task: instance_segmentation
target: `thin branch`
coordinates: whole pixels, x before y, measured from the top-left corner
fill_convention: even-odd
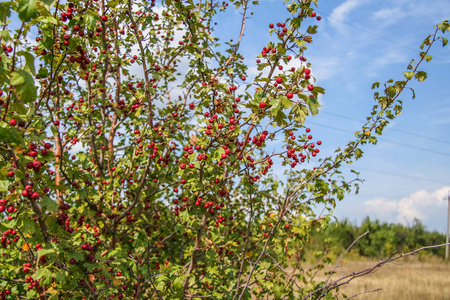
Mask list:
[[[355,298],[360,295],[369,293],[381,291],[381,288],[373,289],[375,290],[368,290],[365,288],[366,289],[362,292],[356,294],[348,298],[348,299],[352,299]]]
[[[293,277],[289,275],[275,259],[268,253],[265,254],[270,257],[275,263],[278,267],[278,268],[282,270],[284,274],[290,278],[294,283],[297,287],[302,293],[303,295],[303,290],[297,283]]]
[[[329,281],[337,268],[340,267],[340,264],[345,255],[349,252],[352,247],[363,237],[371,233],[368,231],[367,231],[361,235],[354,240],[349,247],[345,250],[344,254],[340,257],[338,261],[330,273],[324,284],[326,286]],[[324,289],[321,296],[325,296],[324,295],[325,290]]]

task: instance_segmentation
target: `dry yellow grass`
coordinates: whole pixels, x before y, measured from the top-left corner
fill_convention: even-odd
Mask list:
[[[383,266],[367,276],[356,278],[347,285],[342,286],[339,291],[339,299],[343,299],[342,293],[349,297],[367,290],[381,289],[381,291],[359,295],[356,299],[370,300],[374,299],[381,300],[412,300],[416,299],[435,300],[450,300],[450,264],[436,259],[429,259],[425,262],[417,260],[417,257],[403,258]],[[372,267],[380,261],[369,260],[365,261],[343,261],[342,266],[337,269],[331,279],[338,279],[341,275],[345,275]],[[324,280],[327,276],[317,274],[316,279]],[[326,267],[327,272],[332,270],[333,266]]]

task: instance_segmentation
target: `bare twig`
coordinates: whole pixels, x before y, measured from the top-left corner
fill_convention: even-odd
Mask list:
[[[415,254],[420,251],[437,248],[443,247],[450,244],[444,244],[428,246],[420,248],[404,254],[402,254],[383,260],[370,268],[344,276],[324,286],[313,291],[301,299],[305,300],[309,299],[311,296],[319,292],[321,292],[319,299],[323,298],[329,291],[337,288],[340,286],[347,284],[355,278],[360,277],[367,275],[371,273],[376,269],[388,263],[392,262],[401,258]]]
[[[297,287],[302,293],[303,295],[303,290],[297,283],[293,277],[289,275],[275,259],[268,253],[265,254],[268,256],[275,262],[279,269],[281,269],[285,275],[289,277],[294,283]]]
[[[348,299],[352,299],[355,298],[360,295],[369,293],[376,292],[380,291],[382,289],[378,288],[373,290],[367,290],[367,288],[364,288],[366,289],[362,292],[356,294],[348,298]]]
[[[369,234],[371,232],[367,231],[366,232],[355,239],[352,243],[346,250],[342,256],[341,256],[326,280],[324,286],[326,286],[329,281],[330,280],[332,275],[334,274],[336,269],[339,267],[341,262],[344,257],[357,242],[363,237]],[[324,289],[321,296],[325,296],[324,295],[325,290]]]

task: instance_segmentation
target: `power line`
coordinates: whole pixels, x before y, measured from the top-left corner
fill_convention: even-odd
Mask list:
[[[399,174],[383,171],[376,170],[360,167],[355,168],[355,169],[362,170],[370,172],[378,173],[380,174],[393,176],[411,179],[415,180],[426,181],[441,184],[447,185],[450,183],[448,182],[440,181],[436,180],[418,177],[413,176],[404,174]]]
[[[389,128],[388,130],[390,131],[402,133],[403,134],[430,140],[431,141],[439,142],[447,144],[450,144],[450,141],[427,136],[416,133],[413,133],[397,129],[393,128]],[[320,113],[333,116],[344,119],[353,121],[360,122],[360,120],[359,120],[345,116],[334,113],[327,112],[325,111],[321,111]]]
[[[431,153],[445,156],[450,157],[450,154],[448,153],[441,152],[430,149],[418,147],[416,146],[398,142],[387,140],[383,138],[378,137],[378,141],[386,142],[405,147],[412,149],[414,149],[427,152],[427,153]],[[348,133],[355,133],[352,131],[327,125],[318,123],[312,121],[308,121],[309,124],[320,126],[331,129]]]

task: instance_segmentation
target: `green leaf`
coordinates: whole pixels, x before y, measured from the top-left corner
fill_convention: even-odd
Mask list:
[[[318,33],[317,32],[317,30],[318,26],[316,25],[312,26],[309,26],[307,30],[307,33],[312,34]]]
[[[404,71],[406,72],[402,72],[404,73],[404,77],[408,80],[412,79],[414,75],[414,72],[410,71]]]
[[[172,285],[172,286],[175,290],[180,291],[182,289],[183,285],[183,277],[177,277],[174,281]]]
[[[8,191],[9,181],[7,180],[1,180],[0,183],[0,192],[4,192]]]
[[[38,250],[38,254],[37,257],[40,257],[44,255],[56,253],[56,249],[55,248],[52,248],[48,249],[42,249]]]
[[[11,84],[16,86],[14,91],[18,98],[23,102],[33,102],[36,98],[36,90],[37,90],[35,85],[34,80],[31,74],[23,70],[18,70],[13,72],[11,76]]]
[[[85,22],[86,24],[88,29],[93,30],[97,27],[96,22],[96,21],[100,21],[100,18],[96,15],[91,14],[87,14],[85,18]]]
[[[308,97],[306,101],[307,104],[312,115],[314,116],[318,114],[319,112],[318,108],[321,107],[321,106],[315,97]]]
[[[19,85],[25,82],[25,79],[23,75],[22,77],[22,74],[18,72],[13,72],[11,77],[10,84],[13,85]]]
[[[430,62],[432,60],[432,56],[430,55],[425,55],[424,58],[427,62]]]
[[[40,0],[46,5],[47,9],[50,9],[56,1],[57,0]]]
[[[419,80],[421,82],[425,81],[427,77],[427,73],[423,71],[418,71],[415,76],[415,78]]]
[[[442,22],[437,25],[437,28],[443,32],[444,34],[446,31],[450,31],[450,22],[447,20],[446,20]]]
[[[30,106],[29,104],[29,108],[26,114],[26,119],[29,120],[31,119],[35,112],[35,107],[32,103]]]
[[[51,283],[52,274],[54,274],[48,268],[44,267],[37,270],[36,272],[32,277],[36,280],[41,279],[41,284],[46,285],[50,283]]]
[[[23,67],[24,70],[32,74],[34,74],[36,73],[35,69],[34,60],[35,59],[33,55],[31,53],[23,51],[18,51],[17,54],[25,57],[25,63]]]
[[[21,136],[18,130],[14,128],[6,128],[2,126],[0,126],[0,141],[4,142],[13,143],[17,145],[19,145],[23,143],[22,137]]]
[[[0,22],[4,24],[6,23],[7,18],[9,18],[11,14],[11,6],[13,2],[9,1],[7,2],[0,2]]]
[[[36,232],[36,224],[33,220],[29,218],[26,218],[22,220],[23,224],[23,233],[28,234],[32,234]]]
[[[106,4],[110,7],[113,8],[114,8],[118,5],[118,1],[114,0],[110,1]]]
[[[52,212],[56,211],[58,207],[58,206],[57,202],[52,200],[48,197],[44,197],[41,201],[42,207],[46,208],[47,211]]]
[[[7,73],[3,65],[3,62],[0,62],[0,86],[4,84],[4,82],[6,82],[8,78],[7,77]]]
[[[272,116],[273,116],[277,115],[281,108],[282,108],[281,101],[277,100],[279,99],[274,99],[269,103],[271,104],[270,111]]]
[[[77,252],[73,252],[69,254],[69,258],[73,258],[77,261],[81,261],[84,257],[83,255]]]
[[[283,108],[288,108],[292,106],[293,104],[294,103],[285,96],[280,96],[279,99],[282,104],[285,107]]]
[[[291,114],[294,114],[294,120],[299,123],[303,125],[308,114],[308,109],[305,105],[301,104],[298,104],[293,107],[291,111]]]
[[[36,5],[36,0],[21,0],[19,4],[18,11],[19,17],[22,22],[27,22],[34,18],[38,16]]]
[[[373,83],[371,88],[372,90],[378,88],[379,88],[380,84],[379,82],[374,82],[376,83]]]
[[[57,300],[61,298],[59,298],[60,292],[60,291],[53,289],[49,289],[46,291],[47,297],[48,295],[48,300]]]

